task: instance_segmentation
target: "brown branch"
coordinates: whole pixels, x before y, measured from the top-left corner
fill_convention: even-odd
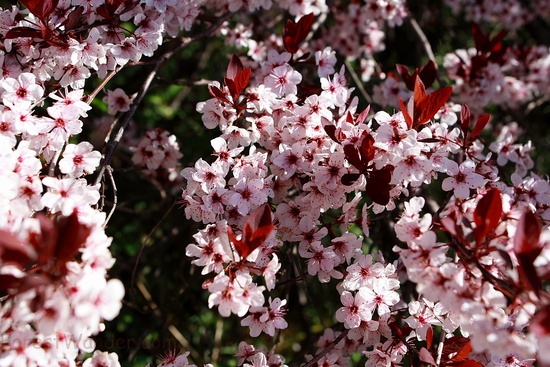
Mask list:
[[[118,201],[117,196],[117,189],[115,181],[113,175],[113,171],[111,167],[112,166],[107,166],[107,174],[111,183],[113,192],[113,201],[111,209],[109,212],[103,225],[103,227],[107,226],[107,225],[115,210],[117,206]]]
[[[420,39],[429,58],[435,65],[437,69],[437,64],[434,53],[428,40],[425,34],[415,19],[411,16],[409,18],[409,22],[410,22],[415,32],[416,32]]]

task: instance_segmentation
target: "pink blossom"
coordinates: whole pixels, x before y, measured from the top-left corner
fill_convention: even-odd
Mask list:
[[[372,313],[367,306],[367,302],[360,293],[354,295],[347,291],[341,293],[341,300],[343,307],[339,308],[336,313],[336,318],[339,322],[343,322],[345,327],[349,329],[358,327],[362,321],[370,321],[372,317]]]
[[[67,174],[72,177],[79,177],[86,173],[87,174],[93,173],[95,169],[99,164],[101,159],[101,153],[97,151],[93,150],[93,146],[87,142],[82,142],[77,145],[73,144],[68,144],[65,148],[62,158],[59,163],[60,172]]]
[[[119,112],[125,112],[129,110],[131,102],[131,98],[120,88],[115,88],[117,89],[107,91],[107,94],[104,98],[104,102],[108,105],[108,112],[110,115],[114,115]]]
[[[442,183],[442,189],[446,191],[453,190],[455,195],[457,198],[466,199],[469,195],[471,189],[475,189],[483,187],[487,181],[483,176],[475,172],[475,163],[470,160],[466,160],[459,165],[455,162],[449,162],[450,166],[448,168],[448,174],[450,177],[445,178]]]
[[[297,90],[297,85],[302,81],[302,77],[300,73],[293,69],[290,65],[286,64],[281,65],[276,67],[266,76],[264,80],[264,84],[272,90],[277,96],[281,97],[288,94],[296,94]]]

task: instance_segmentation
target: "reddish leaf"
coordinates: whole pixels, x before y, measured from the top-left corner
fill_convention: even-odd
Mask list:
[[[445,340],[442,352],[442,362],[448,362],[452,361],[455,362],[459,362],[465,360],[471,352],[472,348],[471,343],[469,339],[461,336],[454,336]]]
[[[16,289],[20,287],[22,280],[22,278],[18,278],[10,274],[0,274],[0,291],[7,291],[12,289]]]
[[[58,4],[59,0],[19,0],[21,4],[22,4],[33,14],[39,19],[45,22],[48,20],[50,15],[54,11]]]
[[[393,166],[385,166],[379,170],[375,170],[369,173],[366,184],[365,191],[372,201],[378,204],[383,205],[387,205],[390,199],[390,191],[391,189],[389,184],[391,180],[391,176],[393,171]]]
[[[359,152],[353,144],[348,144],[343,147],[346,159],[354,166],[360,171],[363,172],[367,167],[361,159]]]
[[[408,127],[416,129],[429,121],[448,100],[452,93],[452,87],[445,87],[426,95],[425,87],[419,76],[416,76],[414,92],[412,99],[412,111],[410,106],[405,107],[404,102],[399,98],[399,103],[404,116],[407,123]]]
[[[244,67],[238,56],[234,54],[233,54],[228,65],[225,77],[234,81],[238,73],[244,69]]]
[[[366,166],[374,159],[375,151],[374,143],[374,139],[370,133],[366,132],[365,131],[360,147],[361,160],[364,166]]]
[[[426,87],[429,88],[434,82],[436,78],[437,68],[436,64],[431,60],[429,60],[421,69],[418,74],[420,78]]]
[[[226,94],[220,90],[220,89],[215,86],[209,86],[208,90],[211,95],[215,98],[221,101],[230,105],[231,105],[231,103],[227,98]]]
[[[78,217],[75,211],[69,216],[60,218],[57,223],[57,230],[60,235],[55,252],[56,261],[58,266],[63,265],[68,261],[73,259],[78,250],[79,250],[86,241],[91,232],[91,228],[81,223],[78,219]]]
[[[397,64],[396,68],[399,74],[403,80],[405,84],[409,90],[414,91],[417,75],[421,79],[425,87],[427,88],[431,86],[435,80],[436,76],[436,71],[437,69],[435,63],[430,60],[420,68],[420,72],[417,67],[412,74],[409,72],[409,68],[406,66],[401,64]]]
[[[415,105],[417,105],[423,101],[426,97],[426,90],[425,86],[422,81],[418,76],[416,76],[415,81],[414,89],[413,93],[414,93],[413,97],[415,102]]]
[[[398,73],[401,77],[407,88],[412,91],[414,90],[415,81],[418,70],[416,70],[411,76],[409,69],[406,65],[398,64],[396,64],[396,68]]]
[[[39,30],[34,28],[23,26],[19,27],[16,27],[12,28],[6,33],[5,38],[6,39],[11,39],[21,37],[25,37],[38,38],[42,39],[42,32]]]
[[[412,328],[408,325],[406,324],[402,326],[398,324],[394,321],[393,321],[388,324],[388,325],[392,331],[397,337],[399,339],[405,339],[409,336],[412,331]]]
[[[336,128],[336,125],[326,124],[322,127],[324,127],[325,131],[330,138],[334,141],[338,143],[340,143],[346,138],[340,128]]]
[[[238,72],[235,78],[235,82],[237,90],[237,95],[241,93],[248,85],[250,79],[251,71],[251,70],[252,69],[248,68]]]
[[[502,214],[502,207],[501,194],[499,190],[495,188],[489,190],[486,194],[478,203],[474,212],[474,222],[476,226],[474,233],[475,240],[477,244],[481,243],[485,236],[494,229],[499,224]]]
[[[226,77],[224,79],[225,86],[226,85],[229,90],[230,94],[233,98],[235,101],[236,99],[236,98],[239,94],[235,81]]]
[[[411,115],[409,113],[408,109],[403,100],[399,97],[398,96],[398,101],[405,120],[407,124],[407,126],[410,130],[413,126],[413,119]]]
[[[426,123],[434,117],[434,116],[448,100],[452,93],[452,87],[445,87],[435,91],[428,95],[422,100],[418,102],[417,106],[419,111],[415,109],[414,114],[414,122],[413,127],[415,128],[420,126]],[[420,80],[419,78],[416,80]],[[416,105],[416,99],[415,102]]]
[[[536,313],[529,327],[529,331],[535,335],[539,338],[547,337],[550,333],[550,305],[546,305],[545,307]]]
[[[461,129],[465,138],[468,134],[471,123],[471,115],[469,107],[465,104],[461,104]]]
[[[431,349],[433,341],[433,329],[431,326],[427,329],[426,336],[426,344],[428,349]]]
[[[228,235],[231,241],[234,245],[241,259],[241,261],[246,259],[250,253],[263,244],[275,227],[272,223],[272,215],[271,210],[268,204],[264,204],[249,215],[245,223],[241,240],[237,240],[230,227],[228,230]]]
[[[77,7],[73,9],[62,24],[65,28],[65,30],[72,30],[78,26],[82,24],[83,18],[82,20],[82,15],[85,9],[81,6],[77,6]]]
[[[420,139],[416,140],[419,142],[428,143],[437,143],[441,142],[441,139],[437,138],[425,138],[424,139]]]
[[[4,265],[8,264],[17,266],[20,270],[26,268],[36,261],[37,254],[31,246],[26,245],[22,242],[14,235],[4,230],[0,230],[0,263]]]
[[[483,114],[477,120],[471,135],[472,139],[473,138],[479,135],[483,130],[489,121],[491,116],[492,115],[487,114]]]
[[[341,180],[343,185],[349,186],[353,185],[359,178],[362,175],[359,173],[347,173],[343,175],[342,176]]]
[[[519,220],[516,228],[516,232],[514,238],[514,251],[519,263],[519,274],[523,281],[533,290],[538,294],[541,287],[541,281],[538,276],[535,266],[533,264],[541,252],[543,247],[539,240],[541,232],[541,224],[539,218],[533,213],[527,209],[522,215]]]
[[[312,27],[314,19],[314,15],[311,13],[304,16],[295,24],[292,20],[288,20],[286,25],[283,30],[283,42],[286,49],[289,53],[294,54],[298,51],[300,45],[306,38]]]

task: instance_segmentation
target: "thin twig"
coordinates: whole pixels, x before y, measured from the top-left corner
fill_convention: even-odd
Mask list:
[[[162,217],[148,234],[143,241],[141,245],[135,261],[132,273],[130,286],[133,287],[137,270],[138,264],[146,244],[153,234],[164,220],[169,214],[171,212],[178,202],[178,200],[176,200],[170,207]]]
[[[360,92],[367,102],[367,103],[372,104],[372,99],[368,93],[365,89],[362,83],[362,82],[353,68],[349,60],[346,60],[345,63],[346,66],[351,75],[353,80]]]
[[[340,342],[343,338],[347,336],[349,329],[346,329],[326,347],[311,360],[306,363],[301,367],[310,367],[314,365],[324,356]]]
[[[429,59],[434,63],[436,68],[437,68],[437,64],[434,53],[428,40],[425,34],[415,19],[411,16],[410,15],[409,20],[413,28],[421,40],[422,43],[427,54]]]
[[[118,200],[117,199],[117,189],[115,181],[113,175],[113,171],[111,167],[112,166],[107,166],[107,174],[110,180],[112,186],[113,194],[113,198],[112,207],[102,227],[106,227],[116,208]]]
[[[177,328],[172,324],[168,325],[168,330],[184,349],[190,352],[193,359],[196,361],[200,359],[200,355],[196,349],[192,347],[192,346],[189,342]],[[145,299],[148,303],[150,308],[153,312],[156,317],[161,318],[163,317],[162,312],[154,300],[151,294],[142,282],[138,282],[137,286],[140,292]]]
[[[121,65],[120,67],[116,68],[109,73],[101,82],[89,95],[86,101],[86,102],[89,106],[91,103],[95,98],[99,92],[123,67]]]

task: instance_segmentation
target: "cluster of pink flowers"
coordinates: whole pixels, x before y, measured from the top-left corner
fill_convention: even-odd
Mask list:
[[[544,18],[550,16],[550,4],[544,0],[536,0],[528,2],[523,2],[519,0],[497,0],[499,1],[487,0],[476,1],[470,0],[445,0],[445,3],[452,9],[455,14],[464,13],[467,20],[478,23],[483,21],[496,22],[507,29],[517,29],[532,20],[538,16]]]
[[[504,359],[512,352],[522,360],[540,356],[546,341],[527,331],[526,325],[544,305],[536,301],[519,303],[514,309],[507,306],[507,295],[485,278],[486,274],[466,265],[463,258],[449,256],[452,246],[437,242],[431,213],[420,215],[426,201],[417,192],[431,183],[452,194],[446,205],[437,211],[441,218],[453,209],[472,221],[472,208],[490,187],[500,187],[509,230],[503,236],[513,242],[513,223],[526,206],[548,221],[549,181],[528,172],[534,166],[528,158],[529,145],[517,144],[515,133],[506,127],[489,148],[470,136],[470,125],[455,126],[458,120],[451,104],[443,106],[437,118],[415,127],[411,126],[400,111],[392,115],[381,111],[367,117],[368,110],[358,115],[357,100],[347,86],[343,68],[332,75],[319,74],[320,92],[300,98],[296,95],[303,76],[291,63],[291,54],[269,51],[257,72],[255,83],[241,96],[234,96],[228,87],[215,82],[210,85],[213,97],[197,107],[207,128],[220,128],[221,136],[212,142],[217,158],[210,164],[202,159],[182,173],[188,184],[182,195],[187,217],[209,225],[195,236],[196,243],[188,246],[187,253],[205,274],[216,273],[204,286],[210,292],[209,307],[218,306],[219,314],[226,317],[232,313],[244,318],[242,324],[250,327],[251,336],[287,325],[269,317],[271,306],[263,306],[263,292],[272,290],[280,265],[276,254],[277,248],[297,254],[307,266],[307,273],[323,283],[338,279],[342,305],[334,314],[347,331],[341,342],[318,361],[317,365],[343,364],[351,351],[362,351],[372,366],[399,362],[410,350],[404,339],[425,340],[428,329],[442,327],[450,344],[458,342],[451,337],[457,329],[470,341],[479,362]],[[395,224],[396,235],[407,247],[395,247],[400,259],[396,264],[388,264],[379,255],[362,253],[363,238],[369,236],[369,216],[394,210],[407,195],[401,217]],[[265,204],[269,202],[274,230],[247,258],[240,258],[240,249],[228,233],[242,232],[242,238],[247,237],[246,228]],[[513,248],[500,242],[477,260],[490,274],[508,274],[499,251],[503,247],[514,257]],[[423,298],[406,303],[399,294],[400,278],[396,269],[405,266],[407,277]],[[499,181],[498,165],[505,165],[513,162],[515,190]],[[377,188],[387,191],[387,201],[373,196],[371,205],[365,200],[368,187],[384,177],[384,171],[388,179]],[[388,325],[403,319],[412,329],[399,340]],[[536,261],[539,274],[550,259],[545,251]],[[235,107],[244,103],[247,109],[239,111]],[[500,154],[496,162],[491,152]]]
[[[384,26],[399,26],[408,15],[403,0],[367,0],[330,8],[323,0],[190,0],[93,1],[80,0],[25,0],[26,10],[14,7],[0,11],[1,62],[0,97],[0,280],[0,366],[75,366],[83,353],[93,353],[81,365],[119,367],[118,355],[96,350],[92,339],[120,310],[125,287],[107,274],[114,262],[105,230],[107,219],[100,202],[101,181],[88,180],[105,158],[90,142],[69,140],[80,134],[95,93],[85,101],[84,82],[93,75],[103,79],[146,56],[153,56],[165,37],[191,30],[202,11],[247,13],[276,6],[289,12],[296,22],[287,23],[286,36],[253,40],[250,24],[224,25],[219,30],[233,46],[248,48],[248,61],[232,58],[224,83],[210,82],[211,99],[196,105],[206,129],[220,129],[220,136],[211,141],[214,160],[200,160],[180,173],[186,182],[181,196],[186,218],[205,224],[185,252],[208,278],[202,286],[209,292],[208,305],[224,317],[236,315],[254,338],[263,333],[272,336],[287,328],[287,302],[277,291],[278,278],[284,276],[281,251],[326,287],[335,283],[342,306],[334,310],[335,328],[326,328],[318,343],[318,354],[307,356],[307,366],[349,365],[353,352],[366,356],[366,366],[396,366],[415,351],[422,362],[433,365],[466,361],[492,366],[550,363],[544,352],[550,345],[548,330],[541,326],[550,316],[547,292],[543,287],[549,263],[550,186],[547,179],[532,172],[531,143],[518,143],[519,130],[515,124],[500,126],[495,140],[484,142],[477,138],[483,126],[479,119],[472,131],[462,101],[479,110],[491,102],[514,108],[535,98],[548,99],[550,55],[548,47],[499,48],[500,36],[477,44],[476,50],[459,50],[445,57],[444,66],[455,87],[455,103],[442,100],[437,111],[426,112],[439,94],[427,94],[419,77],[413,93],[402,82],[390,76],[375,91],[374,100],[385,106],[401,106],[401,112],[360,110],[343,66],[338,68],[336,54],[360,60],[363,80],[369,80],[375,68],[373,54],[384,49]],[[181,154],[174,135],[159,129],[149,130],[133,150],[132,162],[154,177],[164,171],[173,182]],[[398,261],[387,261],[379,250],[366,251],[365,241],[370,240],[370,223],[385,215],[402,244],[394,248]],[[471,6],[471,19],[507,19],[511,29],[529,20],[522,2],[508,1],[500,7]],[[238,366],[285,366],[284,357],[243,342],[237,351]],[[134,101],[120,88],[105,93],[108,114],[126,113]],[[320,29],[321,40],[306,40],[315,16],[321,18],[334,14],[334,27]],[[191,366],[186,354],[168,353],[159,366]],[[423,193],[436,188],[449,194],[441,203],[427,203]],[[415,300],[399,291],[406,281],[415,284]],[[544,15],[550,11],[541,0],[532,5]],[[440,348],[433,343],[434,328],[441,330]],[[470,2],[446,1],[453,9]],[[305,80],[319,87],[307,89]],[[310,65],[304,62],[310,52]]]

